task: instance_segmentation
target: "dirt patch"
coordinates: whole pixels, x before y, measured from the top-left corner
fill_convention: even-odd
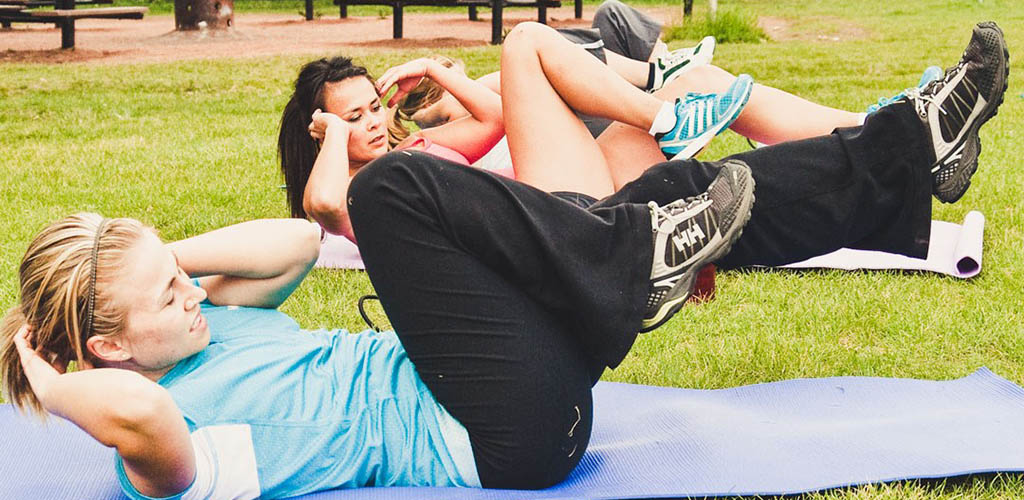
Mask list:
[[[842,18],[822,16],[802,18],[798,21],[782,18],[767,16],[760,16],[757,24],[763,29],[770,39],[777,41],[786,41],[793,40],[834,42],[855,40],[868,38],[870,33],[867,29],[851,21]]]
[[[141,20],[84,19],[76,23],[76,50],[60,51],[60,31],[50,26],[15,24],[13,28],[0,30],[0,62],[39,63],[85,62],[90,63],[152,62],[233,57],[262,57],[281,54],[330,53],[349,47],[366,47],[395,49],[469,47],[488,45],[491,33],[490,18],[485,10],[478,21],[470,21],[466,12],[424,13],[405,13],[403,39],[392,39],[392,17],[367,16],[346,18],[328,17],[307,21],[294,14],[256,14],[236,13],[234,30],[226,32],[175,32],[173,15],[150,15]],[[556,27],[590,27],[594,8],[585,9],[583,19],[574,19],[571,5],[560,10],[549,10],[549,24]],[[504,11],[503,27],[507,31],[520,22],[536,20],[536,9],[510,9]]]
[[[455,48],[485,46],[490,40],[491,28],[489,12],[481,11],[480,21],[468,21],[467,12],[423,13],[405,13],[404,39],[392,39],[392,17],[373,16],[338,18],[334,13],[309,22],[296,14],[263,14],[235,13],[235,29],[225,32],[175,32],[173,15],[150,15],[142,20],[85,19],[77,21],[76,50],[59,50],[61,32],[51,26],[15,24],[12,29],[0,29],[0,63],[104,63],[147,62],[234,57],[261,57],[283,54],[321,54],[342,51],[348,46],[405,50],[417,48]],[[845,41],[870,37],[869,30],[845,19],[826,17],[792,19],[762,16],[758,22],[772,40]],[[587,6],[582,19],[573,18],[571,3],[561,8],[549,10],[549,25],[556,27],[590,27],[595,7]],[[509,9],[504,11],[503,28],[506,32],[519,23],[536,19],[536,9]],[[680,15],[680,8],[671,6],[643,7],[646,13],[667,24]]]
[[[17,50],[10,49],[0,52],[0,63],[48,63],[52,64],[72,62],[80,62],[115,57],[119,55],[120,51],[80,50],[69,51],[57,49],[47,50]],[[56,32],[59,39],[59,31]]]

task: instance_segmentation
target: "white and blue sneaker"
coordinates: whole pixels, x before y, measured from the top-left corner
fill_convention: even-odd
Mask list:
[[[668,159],[686,159],[693,156],[702,149],[719,133],[726,129],[737,119],[744,108],[753,89],[753,80],[749,75],[741,74],[723,94],[687,94],[686,99],[677,99],[675,103],[676,124],[670,131],[655,136],[660,148]]]
[[[715,37],[707,36],[694,47],[677,49],[670,52],[666,55],[658,58],[652,62],[654,69],[654,77],[648,92],[653,92],[662,88],[692,69],[710,63],[714,55],[716,44]]]
[[[754,181],[749,166],[739,160],[731,159],[723,162],[721,169],[706,191],[698,196],[677,201],[661,207],[654,202],[649,203],[652,221],[653,243],[653,256],[649,290],[640,331],[647,332],[660,326],[678,312],[693,293],[699,271],[706,265],[724,257],[741,234],[750,217],[754,201]]]
[[[924,71],[916,87],[918,89],[923,88],[933,81],[937,80],[943,76],[944,72],[939,66],[929,66]],[[894,96],[880,98],[877,103],[869,106],[866,111],[867,114],[871,114],[886,106],[892,104],[905,97],[909,89],[905,89]]]

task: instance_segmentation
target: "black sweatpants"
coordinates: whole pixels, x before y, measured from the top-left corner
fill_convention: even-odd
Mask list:
[[[719,170],[718,164],[692,160],[661,163],[611,197],[585,209],[524,184],[419,152],[397,151],[374,161],[353,178],[349,191],[349,210],[366,268],[386,312],[420,376],[438,400],[468,430],[481,482],[486,487],[538,488],[559,482],[575,467],[587,445],[592,423],[591,387],[605,367],[617,367],[634,342],[646,298],[653,249],[648,200],[662,204],[703,192]],[[752,170],[756,182],[753,214],[742,236],[719,265],[784,264],[845,247],[884,250],[918,257],[926,255],[931,210],[929,165],[934,159],[923,127],[910,105],[896,104],[871,115],[864,127],[838,130],[830,135],[737,154]]]

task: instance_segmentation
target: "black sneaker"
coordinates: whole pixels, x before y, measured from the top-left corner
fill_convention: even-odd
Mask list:
[[[650,278],[651,282],[641,333],[657,328],[682,308],[686,300],[692,295],[698,273],[705,265],[723,257],[740,235],[743,227],[749,219],[754,199],[754,183],[749,167],[740,160],[727,160],[707,191],[698,196],[677,201],[660,208],[654,201],[650,203],[654,244],[654,256]]]
[[[930,132],[936,160],[931,169],[933,180],[933,193],[941,202],[952,203],[961,198],[970,184],[970,179],[977,168],[980,140],[977,132],[985,122],[995,115],[1007,89],[1008,67],[1008,50],[1002,31],[994,22],[983,22],[975,27],[972,38],[958,64],[946,70],[944,77],[920,89],[908,89],[907,96]]]

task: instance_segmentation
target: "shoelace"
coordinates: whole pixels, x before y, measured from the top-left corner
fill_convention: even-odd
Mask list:
[[[677,54],[675,51],[671,52],[666,56],[659,58],[661,64],[665,67],[671,67],[691,58],[694,54],[692,49],[679,50]]]
[[[708,195],[706,192],[699,195],[685,198],[668,204],[663,207],[652,201],[648,202],[648,206],[656,217],[652,217],[652,232],[658,232],[661,222],[672,219],[672,214],[668,211],[671,209],[682,209],[684,210],[708,200]]]
[[[704,94],[696,92],[688,92],[683,98],[683,104],[687,103],[705,98],[709,96],[713,96],[716,94]]]
[[[876,109],[887,106],[899,100],[907,95],[911,88],[908,88],[903,90],[895,95],[891,97],[883,97],[879,98],[876,105],[871,107]]]
[[[942,77],[934,80],[923,87],[908,89],[905,91],[906,95],[914,100],[916,109],[920,116],[926,117],[926,110],[924,102],[930,102],[936,105],[942,114],[948,114],[940,104],[935,101],[934,95],[936,87],[948,85],[951,81],[969,61],[966,60],[966,51],[954,68],[947,69]]]
[[[943,115],[947,114],[945,110],[937,100],[934,94],[929,92],[931,85],[930,85],[924,89],[911,88],[906,90],[906,96],[914,102],[917,113],[923,118],[927,116],[927,103],[934,104]]]

